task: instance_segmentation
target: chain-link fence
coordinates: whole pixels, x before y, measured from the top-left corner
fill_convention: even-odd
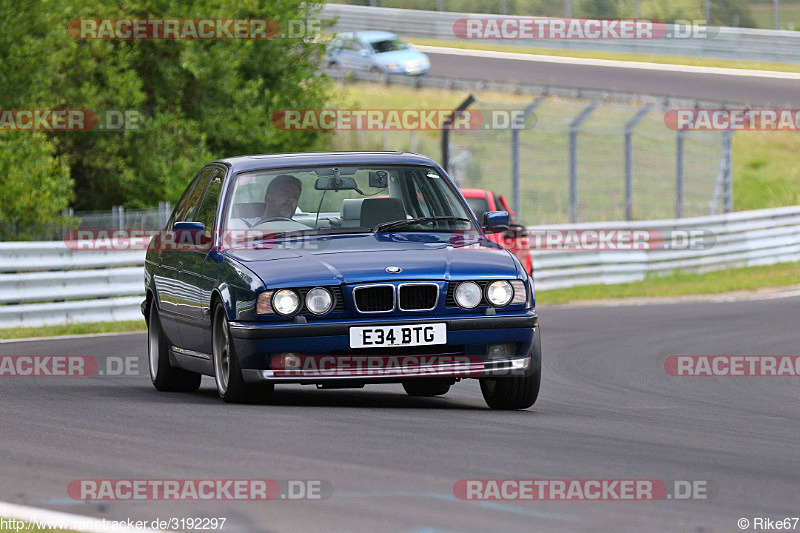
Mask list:
[[[48,241],[64,239],[70,230],[101,230],[105,231],[122,230],[152,230],[164,228],[172,210],[171,203],[161,201],[158,208],[148,209],[127,209],[122,206],[115,206],[109,211],[93,211],[77,212],[70,209],[64,210],[58,220],[51,223],[37,235],[29,236],[27,240]],[[15,235],[19,233],[19,228],[13,228],[9,227],[0,240],[14,240]]]
[[[732,211],[731,134],[719,132],[673,131],[664,124],[665,108],[651,104],[639,106],[551,97],[537,97],[524,104],[507,104],[476,101],[467,110],[480,112],[487,121],[514,113],[526,115],[523,129],[485,129],[453,130],[449,132],[449,154],[443,156],[439,132],[405,131],[340,131],[334,140],[337,149],[383,149],[406,150],[426,154],[438,161],[448,160],[448,171],[460,187],[488,189],[505,196],[523,224],[680,218]]]

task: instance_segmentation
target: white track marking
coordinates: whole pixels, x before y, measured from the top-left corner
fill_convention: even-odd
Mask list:
[[[90,338],[97,337],[109,337],[127,335],[136,335],[146,333],[143,329],[142,331],[120,332],[80,334],[59,336],[35,337],[31,338],[9,339],[4,339],[0,340],[0,344],[39,341],[58,341],[68,339]]]
[[[153,533],[157,530],[147,529],[138,529],[126,527],[113,528],[109,525],[103,528],[103,518],[84,516],[3,502],[0,502],[0,517],[7,519],[12,519],[30,522],[46,522],[50,525],[75,531],[91,533],[134,533]],[[104,518],[108,522],[114,522],[112,518]],[[27,530],[21,529],[20,533]]]
[[[440,54],[515,60],[522,61],[604,67],[697,74],[708,74],[728,76],[794,80],[800,80],[800,73],[698,66],[629,61],[581,58],[481,50],[415,45],[415,48],[422,52]]]

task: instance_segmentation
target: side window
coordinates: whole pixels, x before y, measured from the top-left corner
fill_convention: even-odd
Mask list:
[[[175,220],[181,213],[185,212],[189,197],[192,191],[196,185],[199,178],[199,174],[189,185],[185,190],[178,201],[177,205],[173,211],[167,226],[171,228]]]
[[[207,230],[213,227],[222,186],[222,182],[224,177],[224,172],[218,169],[214,173],[209,183],[202,201],[194,215],[193,221],[203,222]]]
[[[181,201],[184,205],[179,205],[176,209],[176,214],[174,222],[181,222],[191,220],[191,216],[196,210],[200,199],[212,175],[214,169],[208,168],[202,171],[196,179],[193,187],[189,193]]]

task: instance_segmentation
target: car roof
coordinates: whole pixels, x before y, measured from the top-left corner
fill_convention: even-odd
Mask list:
[[[367,42],[375,42],[390,39],[396,39],[397,35],[393,33],[384,31],[359,31],[357,32],[348,32],[337,35],[337,37],[348,38],[352,38],[354,35],[361,40]]]
[[[327,152],[316,152],[269,154],[233,157],[215,161],[230,167],[233,173],[254,170],[265,170],[293,166],[313,166],[367,164],[404,164],[434,166],[439,167],[433,160],[426,156],[420,154],[392,151],[331,151]]]

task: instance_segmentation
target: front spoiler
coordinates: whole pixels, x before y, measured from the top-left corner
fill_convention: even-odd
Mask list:
[[[417,365],[405,366],[401,369],[365,369],[361,371],[354,370],[345,372],[333,370],[329,371],[321,370],[308,371],[296,370],[270,370],[242,369],[242,377],[246,383],[287,383],[310,384],[338,382],[342,381],[364,383],[394,383],[414,379],[437,377],[461,378],[508,377],[527,375],[531,367],[531,357],[519,358],[495,361],[475,362],[464,364],[445,363],[429,365]]]

